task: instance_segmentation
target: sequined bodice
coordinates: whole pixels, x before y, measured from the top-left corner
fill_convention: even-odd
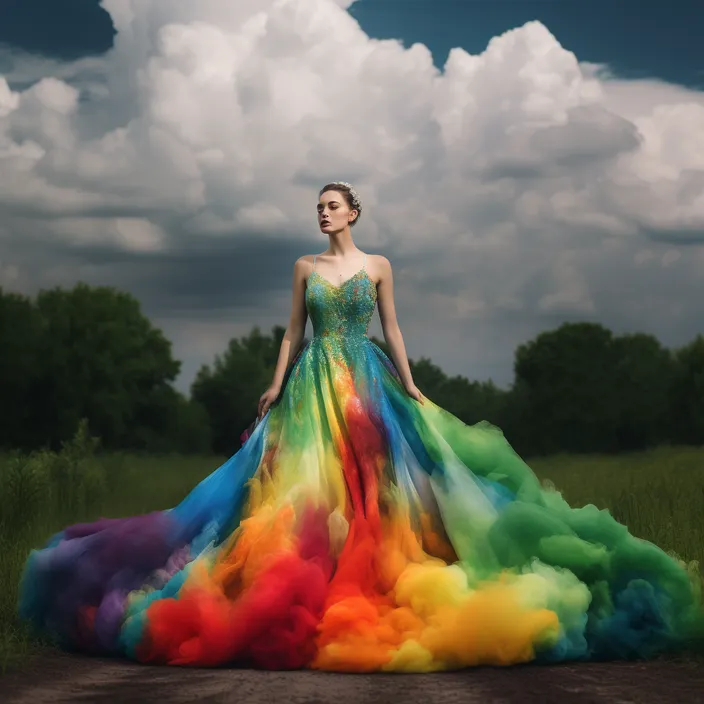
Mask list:
[[[365,336],[375,308],[377,297],[376,286],[363,268],[339,286],[335,286],[315,271],[308,276],[305,300],[307,309],[313,325],[314,338],[334,336],[349,337]]]

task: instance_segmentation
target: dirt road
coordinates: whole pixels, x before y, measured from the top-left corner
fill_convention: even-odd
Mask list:
[[[77,702],[125,703],[130,702],[198,703],[276,704],[281,701],[296,704],[392,704],[504,704],[552,704],[620,703],[655,704],[704,702],[704,664],[700,662],[671,662],[579,664],[546,667],[480,668],[457,672],[426,675],[352,675],[312,672],[268,672],[232,669],[202,669],[146,666],[124,661],[59,654],[40,656],[23,668],[0,679],[1,701],[5,704],[23,704]]]

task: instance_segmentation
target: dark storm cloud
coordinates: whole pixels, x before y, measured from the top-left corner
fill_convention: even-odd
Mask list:
[[[293,265],[297,258],[311,250],[311,243],[302,240],[268,241],[254,235],[238,232],[237,239],[193,237],[174,242],[168,251],[138,252],[97,244],[70,244],[65,241],[40,237],[25,239],[13,246],[11,256],[16,265],[30,274],[26,283],[27,292],[32,293],[39,288],[51,285],[49,278],[43,281],[43,273],[55,278],[63,271],[70,272],[69,280],[61,283],[68,285],[73,279],[96,285],[108,285],[127,290],[148,304],[151,314],[158,316],[186,310],[191,316],[216,316],[235,307],[259,306],[265,309],[268,299],[291,289]],[[11,252],[5,252],[6,261]]]

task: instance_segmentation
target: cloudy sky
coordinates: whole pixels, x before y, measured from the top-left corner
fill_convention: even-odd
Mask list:
[[[291,0],[7,0],[0,5],[0,286],[22,292],[82,281],[120,286],[139,297],[147,314],[167,333],[185,367],[178,385],[185,389],[199,366],[257,323],[263,329],[288,322],[292,264],[299,255],[323,251],[328,243],[316,225],[317,190],[327,180],[352,180],[364,201],[364,217],[352,232],[359,248],[389,257],[395,270],[397,312],[410,357],[428,356],[448,372],[509,384],[515,346],[564,321],[596,320],[618,332],[649,331],[670,347],[684,344],[704,329],[704,53],[699,36],[704,10],[699,2],[476,0]],[[371,332],[381,333],[376,317]]]

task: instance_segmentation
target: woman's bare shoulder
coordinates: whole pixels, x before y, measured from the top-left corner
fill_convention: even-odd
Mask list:
[[[294,264],[294,271],[309,272],[311,269],[316,255],[312,254],[303,255],[296,260]]]
[[[381,267],[386,267],[390,268],[391,264],[388,258],[382,255],[378,254],[368,254],[368,259],[373,263]]]
[[[388,258],[382,255],[376,254],[367,254],[367,261],[368,263],[367,268],[371,269],[377,276],[378,279],[380,279],[389,274],[390,274],[392,269],[391,264]]]

